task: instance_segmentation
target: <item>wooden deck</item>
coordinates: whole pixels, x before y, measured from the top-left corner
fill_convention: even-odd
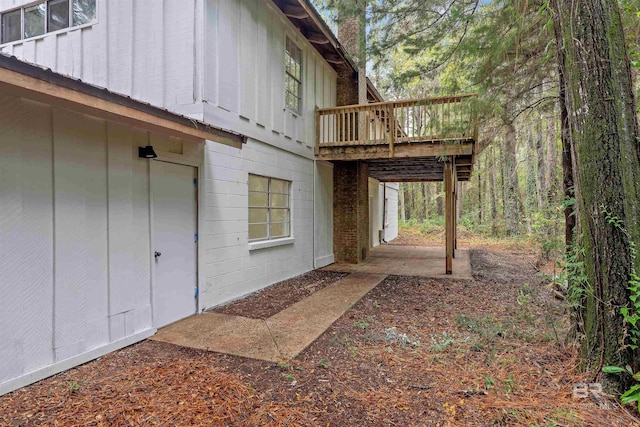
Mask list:
[[[475,144],[478,132],[477,113],[475,107],[476,95],[457,95],[452,96],[377,103],[320,109],[316,109],[316,153],[319,159],[330,161],[344,161],[363,160],[370,164],[371,176],[382,181],[442,181],[444,174],[444,158],[454,158],[459,167],[456,171],[459,180],[469,180]]]
[[[444,181],[446,230],[445,271],[449,276],[452,272],[457,240],[456,207],[458,181],[469,181],[472,172],[475,146],[478,135],[477,111],[475,107],[476,95],[471,94],[337,107],[316,110],[316,154],[318,159],[335,162],[346,161],[361,161],[366,163],[369,176],[384,182]]]

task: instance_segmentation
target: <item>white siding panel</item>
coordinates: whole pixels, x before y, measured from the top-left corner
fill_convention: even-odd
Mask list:
[[[258,14],[257,45],[257,55],[254,70],[257,81],[257,89],[256,104],[257,108],[256,123],[266,127],[271,125],[271,89],[270,85],[271,81],[271,67],[268,65],[270,60],[269,53],[270,28],[271,22],[269,17],[264,14]]]
[[[298,118],[292,113],[288,110],[286,110],[284,115],[285,117],[285,128],[284,133],[286,138],[291,139],[295,139],[296,135],[297,127],[297,122]]]
[[[89,291],[86,286],[88,250],[86,199],[86,167],[83,160],[89,151],[81,132],[71,133],[72,129],[82,121],[82,117],[62,110],[53,110],[54,121],[53,130],[54,134],[55,232],[56,239],[55,248],[54,345],[57,360],[61,360],[83,351],[85,344],[87,312],[87,300]]]
[[[36,62],[36,42],[33,40],[26,42],[24,44],[22,55],[25,60],[29,62],[34,63]]]
[[[108,6],[106,1],[99,3],[100,7],[100,25],[96,25],[82,30],[83,39],[82,50],[82,79],[87,82],[103,87],[107,87],[108,83],[109,60],[108,59],[108,17],[107,10]]]
[[[149,144],[146,134],[136,134],[138,139],[130,153],[132,158],[133,183],[132,181],[133,213],[132,223],[133,231],[132,238],[133,262],[132,269],[133,273],[129,287],[129,294],[135,313],[132,311],[128,313],[125,319],[126,336],[128,336],[152,326],[152,322],[150,309],[151,293],[149,284],[151,280],[150,263],[151,255],[149,233],[150,228],[149,215],[150,202],[149,197],[149,173],[150,161],[138,158],[137,146]]]
[[[303,88],[303,93],[305,109],[305,122],[314,123],[315,117],[314,109],[317,104],[315,100],[316,62],[316,59],[311,50],[307,50],[304,69],[306,77]],[[304,126],[302,130],[304,134],[300,136],[308,147],[312,147],[315,141],[314,138],[315,126]]]
[[[243,30],[239,33],[240,39],[240,105],[239,114],[246,118],[256,118],[256,99],[257,95],[256,80],[256,74],[257,42],[257,0],[245,0],[240,3],[240,27]]]
[[[0,348],[0,383],[23,373],[51,363],[53,359],[51,344],[52,330],[53,267],[52,250],[53,246],[52,177],[52,147],[50,134],[51,122],[50,110],[42,105],[23,101],[16,98],[0,95],[0,179],[0,203],[2,210],[0,217],[0,289],[2,306],[0,310],[0,340],[3,344]]]
[[[285,39],[284,30],[277,16],[272,16],[272,24],[270,58],[269,64],[267,64],[271,69],[271,82],[272,116],[273,118],[272,129],[280,133],[284,133],[285,118],[284,109],[284,59]]]
[[[73,59],[68,33],[62,33],[57,37],[56,44],[56,62],[55,69],[62,74],[69,75],[73,68],[72,57]]]
[[[219,104],[218,94],[219,64],[218,27],[219,0],[206,0],[204,10],[205,16],[204,25],[210,25],[204,32],[203,38],[204,40],[203,60],[204,66],[204,99],[216,105]]]
[[[108,80],[107,85],[110,90],[116,92],[123,94],[132,94],[133,66],[133,2],[129,0],[110,0],[106,15],[107,21],[111,26],[108,32],[108,39],[107,43],[108,55]]]
[[[40,39],[36,41],[36,62],[41,65],[52,69],[56,71],[57,61],[56,55],[57,53],[57,36],[47,36],[46,38]]]
[[[324,73],[324,81],[323,85],[324,93],[324,106],[327,107],[336,104],[332,102],[335,96],[335,85],[332,89],[332,81],[336,82],[332,77],[330,73]]]
[[[116,125],[109,124],[108,129],[108,171],[109,193],[108,204],[109,224],[117,224],[117,227],[109,227],[109,273],[110,277],[109,312],[112,322],[111,339],[120,339],[124,334],[124,329],[116,325],[120,325],[119,320],[113,320],[121,314],[134,308],[131,292],[133,286],[132,279],[134,272],[134,258],[133,246],[135,233],[133,229],[133,193],[132,189],[133,173],[133,164],[132,152],[135,146],[133,138],[129,129]]]
[[[11,54],[18,57],[22,57],[23,46],[20,43],[19,45],[15,45]]]
[[[239,102],[239,45],[240,23],[240,2],[232,0],[219,0],[219,11],[217,24],[218,38],[219,36],[218,48],[219,58],[224,59],[224,66],[220,66],[218,72],[219,106],[229,111],[238,112]]]
[[[154,105],[164,105],[164,93],[162,89],[164,78],[164,61],[165,55],[163,42],[164,38],[157,33],[159,29],[163,29],[164,9],[157,6],[157,0],[139,0],[134,3],[134,23],[133,72],[135,77],[132,96],[136,99],[148,102]]]
[[[166,98],[167,107],[177,105],[191,104],[195,103],[194,94],[195,62],[195,4],[195,0],[185,0],[177,1],[164,1],[165,9],[163,32],[164,40],[164,52],[166,78],[165,82]]]
[[[82,57],[83,53],[83,34],[81,30],[74,30],[69,32],[68,36],[69,38],[69,43],[71,51],[71,70],[69,75],[78,78],[83,78],[83,64],[84,62]]]
[[[86,145],[84,160],[85,174],[84,187],[85,197],[86,227],[84,231],[87,241],[86,275],[84,285],[87,291],[86,307],[87,311],[87,328],[85,332],[86,346],[89,350],[109,343],[108,316],[108,257],[107,178],[107,160],[106,125],[104,121],[85,116],[82,116],[69,132],[75,135],[75,140],[82,140],[81,144]]]

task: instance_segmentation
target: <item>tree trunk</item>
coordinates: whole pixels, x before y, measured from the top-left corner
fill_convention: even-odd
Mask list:
[[[490,153],[490,161],[488,169],[488,181],[490,201],[490,211],[492,231],[492,235],[497,236],[497,226],[496,222],[497,216],[497,205],[496,201],[495,180],[495,165],[493,149],[491,146],[489,153]]]
[[[406,222],[405,198],[405,189],[406,185],[407,184],[404,183],[400,184],[399,198],[400,210],[400,219],[403,223]]]
[[[628,287],[634,262],[631,253],[631,246],[640,244],[640,216],[638,210],[640,167],[635,110],[630,73],[619,10],[615,0],[575,0],[571,2],[553,0],[551,4],[557,36],[563,42],[558,67],[565,84],[563,98],[566,107],[570,153],[576,155],[573,160],[580,240],[584,247],[584,264],[590,287],[585,294],[583,313],[585,324],[584,355],[588,366],[598,373],[603,365],[631,366],[637,368],[637,360],[628,345],[627,325],[620,313],[620,307],[630,306]],[[627,378],[620,376],[607,376],[606,380],[620,387],[626,387]],[[636,258],[635,267],[640,267]],[[615,218],[616,226],[610,219]]]
[[[551,166],[548,163],[548,157],[545,157],[544,146],[544,139],[542,133],[542,120],[541,118],[536,121],[536,133],[535,138],[537,158],[537,168],[538,186],[539,190],[538,195],[538,202],[540,210],[546,213],[546,209],[548,202],[548,179],[547,166]],[[551,148],[547,145],[547,152],[548,154]]]
[[[557,197],[559,193],[558,188],[559,179],[557,174],[558,156],[556,137],[556,117],[553,115],[547,118],[546,147],[546,155],[547,188],[544,194],[546,195],[548,206],[552,206],[558,203]],[[562,116],[562,111],[560,115]]]
[[[437,215],[439,216],[443,216],[444,214],[443,209],[444,211],[443,205],[442,188],[438,189],[440,190],[437,195],[436,204],[437,202]]]
[[[537,150],[540,145],[541,137],[539,130],[539,119],[534,123],[529,123],[527,127],[527,148],[528,156],[526,160],[527,170],[526,182],[525,203],[526,212],[522,216],[526,221],[528,234],[532,232],[535,213],[540,212],[543,206],[540,199],[539,182],[539,173],[537,173],[539,164],[537,157]]]
[[[518,209],[518,182],[516,158],[516,135],[515,128],[511,122],[506,125],[506,131],[503,155],[504,167],[504,203],[506,232],[507,236],[513,236],[519,234]]]

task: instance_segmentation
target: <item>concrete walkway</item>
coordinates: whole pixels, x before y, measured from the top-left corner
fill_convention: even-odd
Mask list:
[[[472,280],[470,259],[468,250],[457,249],[453,261],[453,270],[451,275],[445,275],[445,251],[443,247],[406,246],[395,245],[381,245],[371,250],[368,258],[360,264],[335,263],[322,269],[328,271],[351,272],[362,272],[379,274],[413,276],[437,278],[463,279]]]
[[[168,343],[273,362],[286,361],[295,357],[324,332],[334,322],[367,293],[382,281],[387,275],[357,272],[317,292],[266,320],[252,319],[215,313],[206,313],[195,315],[161,329],[150,339]]]

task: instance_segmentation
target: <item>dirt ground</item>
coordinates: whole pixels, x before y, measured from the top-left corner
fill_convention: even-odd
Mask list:
[[[377,286],[293,361],[275,364],[145,341],[0,398],[0,426],[54,425],[59,426],[166,425],[275,426],[640,426],[632,413],[612,402],[609,409],[601,409],[592,399],[576,400],[571,397],[573,383],[592,380],[591,374],[578,372],[577,350],[566,343],[567,324],[564,304],[555,298],[539,271],[540,262],[527,248],[498,246],[470,251],[474,281],[439,280],[391,276]],[[218,309],[229,314],[263,318],[340,279],[335,273],[313,272],[269,288],[253,296]],[[404,234],[395,244],[423,244],[419,235]]]

